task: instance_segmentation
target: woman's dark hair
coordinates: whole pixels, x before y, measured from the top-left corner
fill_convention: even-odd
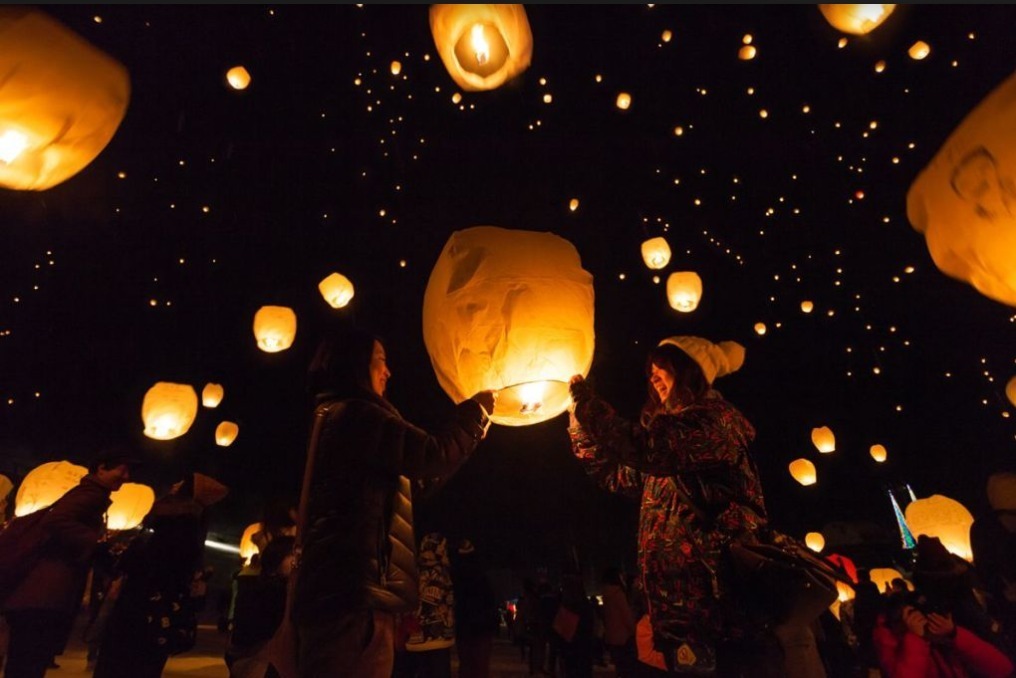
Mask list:
[[[674,385],[667,399],[671,403],[691,403],[703,397],[709,389],[709,385],[699,364],[682,349],[672,344],[665,344],[654,347],[648,354],[645,366],[646,378],[651,377],[653,364],[667,371],[674,376]],[[662,404],[655,388],[649,383],[647,387],[648,397],[642,412],[642,422],[647,423],[660,409]]]
[[[363,391],[371,392],[370,377],[370,364],[375,341],[383,343],[375,334],[357,328],[346,328],[323,339],[319,344],[308,370],[308,377],[310,392],[315,395],[330,392],[347,395]]]

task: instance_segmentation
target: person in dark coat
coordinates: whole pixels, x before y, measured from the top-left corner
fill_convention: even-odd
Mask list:
[[[94,674],[95,678],[159,678],[170,654],[180,651],[178,638],[191,636],[196,630],[195,575],[201,573],[207,526],[207,509],[225,497],[229,489],[213,478],[200,473],[192,473],[171,487],[170,493],[156,501],[143,523],[144,529],[124,554],[121,561],[122,584],[99,653]],[[180,627],[163,612],[173,602],[190,613]]]
[[[100,454],[90,465],[88,474],[50,508],[39,527],[49,535],[40,560],[5,602],[4,615],[10,628],[10,636],[5,675],[11,678],[42,678],[63,642],[66,631],[78,609],[83,595],[88,571],[105,530],[104,515],[111,503],[110,495],[130,479],[130,466],[137,462],[127,453],[116,450]]]
[[[318,399],[315,411],[320,435],[313,450],[313,471],[308,483],[305,524],[291,615],[298,635],[298,670],[302,676],[390,676],[394,661],[395,615],[416,610],[419,596],[411,482],[450,477],[469,457],[485,434],[496,396],[488,390],[458,404],[450,421],[439,433],[431,434],[406,421],[384,395],[390,375],[384,345],[370,333],[351,328],[321,342],[310,369],[311,386]]]
[[[471,541],[463,538],[452,558],[452,581],[455,593],[454,602],[455,612],[456,648],[460,665],[459,678],[486,678],[489,674],[493,642],[499,630],[499,615],[496,594]]]

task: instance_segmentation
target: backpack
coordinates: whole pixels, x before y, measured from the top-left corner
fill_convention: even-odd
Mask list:
[[[50,536],[48,531],[43,529],[42,525],[52,506],[27,515],[13,518],[0,533],[0,610],[5,605],[7,600],[37,563]]]

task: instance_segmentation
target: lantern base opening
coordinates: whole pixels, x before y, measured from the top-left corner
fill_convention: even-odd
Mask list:
[[[505,387],[499,390],[495,409],[491,416],[493,423],[514,426],[523,426],[546,421],[565,411],[570,401],[570,390],[567,382],[555,380],[543,380],[520,383]]]
[[[508,46],[502,34],[494,24],[489,22],[477,22],[462,33],[454,48],[455,58],[463,69],[478,76],[485,78],[495,73],[503,67],[507,61],[509,56]]]

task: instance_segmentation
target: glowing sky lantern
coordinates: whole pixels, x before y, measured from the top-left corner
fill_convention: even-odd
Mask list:
[[[13,489],[14,485],[7,476],[0,474],[0,503],[4,503],[7,497]]]
[[[222,385],[209,382],[204,387],[201,394],[202,406],[209,408],[215,408],[220,404],[224,396],[224,389]]]
[[[399,75],[402,69],[402,65],[400,61],[396,60],[393,60],[390,65],[390,70],[393,75]]]
[[[144,423],[144,435],[155,440],[169,440],[182,436],[188,431],[195,420],[198,408],[198,399],[194,388],[190,385],[167,382],[157,382],[145,394],[142,406],[142,419]]]
[[[124,483],[119,490],[112,493],[110,497],[112,503],[107,511],[106,518],[107,529],[120,531],[133,529],[139,526],[154,504],[155,498],[154,491],[147,485],[135,483]]]
[[[804,458],[799,458],[790,463],[788,467],[791,475],[796,481],[805,486],[812,485],[817,482],[817,473],[815,465],[809,460]]]
[[[630,107],[632,100],[631,95],[626,92],[622,92],[618,94],[615,102],[617,107],[622,110],[626,110]]]
[[[910,590],[913,590],[913,584],[906,580],[900,572],[892,568],[871,568],[869,571],[869,576],[871,580],[876,586],[879,592],[883,593],[887,591],[893,580],[898,579],[904,580]]]
[[[239,65],[231,68],[227,71],[226,78],[228,85],[236,90],[245,90],[249,85],[251,81],[251,76],[245,67]]]
[[[930,537],[937,537],[948,551],[969,561],[974,560],[969,537],[970,528],[974,519],[969,510],[957,501],[948,497],[936,494],[926,498],[919,499],[908,504],[905,510],[905,520],[915,539],[924,534]]]
[[[817,450],[821,453],[830,453],[835,451],[835,437],[833,431],[828,427],[822,427],[812,428],[811,439]]]
[[[808,548],[816,552],[821,552],[825,546],[825,540],[823,535],[819,532],[810,532],[805,535],[805,543]]]
[[[228,447],[233,443],[237,437],[239,431],[239,427],[236,423],[228,421],[222,421],[217,427],[215,431],[215,438],[217,446]]]
[[[500,425],[521,426],[542,422],[561,414],[571,401],[567,381],[575,374],[587,375],[594,351],[594,295],[591,275],[582,268],[578,252],[570,242],[552,233],[479,226],[452,233],[432,270],[425,292],[423,307],[423,338],[439,383],[456,404],[485,389],[497,390],[499,394],[492,420]]]
[[[253,556],[260,551],[253,540],[254,535],[262,530],[262,523],[258,522],[250,525],[246,528],[242,535],[239,546],[240,557],[249,565]]]
[[[671,257],[671,248],[664,237],[655,237],[644,241],[641,245],[641,252],[643,260],[648,268],[656,270],[665,268],[670,261]]]
[[[532,35],[524,6],[520,4],[433,4],[430,9],[429,17],[431,30],[437,51],[452,79],[462,88],[469,91],[493,90],[525,71],[530,65],[533,47]]]
[[[840,609],[843,603],[854,599],[856,596],[855,589],[843,581],[837,580],[836,585],[838,594],[837,598],[829,608],[829,609],[837,619],[840,619]]]
[[[688,313],[693,311],[698,307],[703,291],[702,281],[696,272],[674,272],[667,279],[667,296],[671,307],[680,312]]]
[[[818,4],[819,9],[830,25],[842,32],[857,35],[867,34],[882,24],[895,9],[896,4]]]
[[[907,216],[914,229],[924,234],[930,255],[938,269],[947,275],[970,284],[983,295],[1010,306],[1016,306],[1016,169],[1016,137],[1012,130],[1012,122],[1016,117],[1016,74],[1009,77],[974,108],[950,135],[931,161],[919,174],[907,193]]]
[[[333,272],[319,283],[318,287],[320,292],[328,304],[333,308],[342,308],[348,305],[354,296],[355,290],[352,282],[345,276],[337,272]]]
[[[814,310],[814,306],[813,302],[809,300],[801,301],[800,307],[802,312],[807,314],[812,312]]]
[[[1011,404],[1016,408],[1016,376],[1012,376],[1007,383],[1005,389],[1006,395]]]
[[[271,353],[279,352],[290,348],[295,338],[297,327],[297,319],[295,313],[291,308],[280,306],[263,306],[256,312],[253,323],[253,331],[259,348],[263,351]]]
[[[577,210],[579,206],[580,202],[577,198],[572,198],[569,203],[569,210],[573,212]]]
[[[122,65],[49,16],[39,11],[22,7],[5,7],[0,17],[2,44],[0,51],[0,172],[0,186],[12,189],[41,191],[55,186],[77,174],[93,161],[109,143],[124,117],[130,96],[129,75]]]
[[[871,446],[870,450],[870,454],[873,459],[877,462],[881,463],[886,461],[887,457],[887,450],[882,444],[876,444]]]
[[[754,325],[754,331],[760,336],[766,335],[767,328],[765,324],[761,322],[759,322]]]
[[[931,49],[927,42],[919,40],[914,43],[908,50],[908,55],[915,60],[922,60],[930,54]]]
[[[756,47],[752,45],[744,45],[739,49],[738,56],[740,60],[750,60],[754,59],[757,53]]]
[[[52,505],[69,490],[78,485],[80,481],[88,472],[87,468],[64,461],[55,461],[41,464],[29,472],[24,478],[15,496],[15,516],[24,516]]]

